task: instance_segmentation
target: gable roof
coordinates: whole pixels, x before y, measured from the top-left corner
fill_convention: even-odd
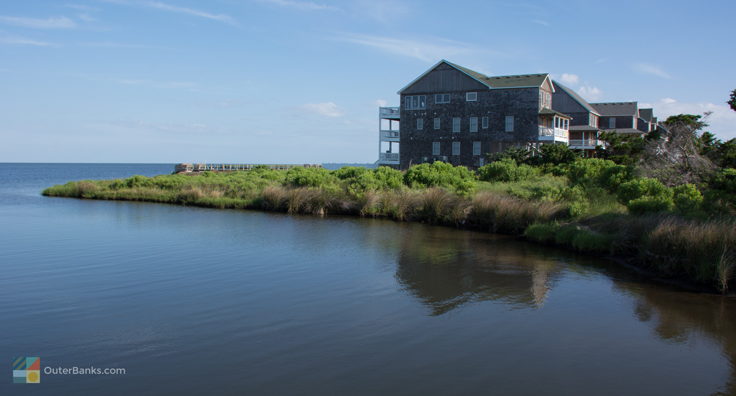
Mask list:
[[[609,102],[607,103],[591,103],[591,106],[597,110],[600,115],[605,116],[634,116],[638,117],[638,102]]]
[[[493,76],[489,77],[482,73],[455,64],[443,59],[429,69],[400,90],[398,93],[400,94],[404,91],[443,63],[465,74],[471,78],[491,89],[515,88],[530,87],[540,87],[549,77],[549,73],[521,75],[499,76]],[[552,84],[553,93],[554,91],[554,85]]]
[[[651,108],[642,108],[644,109],[639,109],[639,117],[647,121],[647,122],[651,122],[654,118],[653,113],[653,109]]]
[[[594,107],[578,94],[573,90],[561,84],[554,80],[553,81],[554,86],[561,89],[562,91],[566,93],[574,100],[584,108],[588,111],[597,115],[601,115]]]

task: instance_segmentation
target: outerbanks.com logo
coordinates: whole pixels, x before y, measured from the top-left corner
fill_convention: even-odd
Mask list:
[[[40,383],[41,379],[41,370],[46,375],[122,375],[126,374],[126,368],[101,368],[92,366],[88,367],[80,367],[76,366],[68,367],[52,367],[48,366],[41,368],[40,361],[40,357],[18,357],[13,360],[12,368],[13,372],[13,383]]]

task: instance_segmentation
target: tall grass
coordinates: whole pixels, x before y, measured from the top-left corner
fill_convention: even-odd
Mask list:
[[[402,180],[400,172],[385,168],[377,170],[349,169],[332,173],[328,171],[286,172],[263,170],[227,173],[205,172],[199,175],[172,175],[152,177],[134,176],[126,179],[72,182],[50,187],[42,192],[46,196],[143,201],[219,208],[252,209],[321,216],[333,214],[388,218],[400,221],[414,221],[523,236],[534,241],[562,246],[581,252],[601,253],[634,258],[663,275],[687,279],[725,291],[734,285],[736,270],[736,221],[689,217],[669,212],[631,216],[611,191],[589,182],[572,183],[565,177],[537,173],[517,182],[477,182],[477,188],[467,187],[471,181],[467,170],[462,170],[462,182],[459,186],[435,175],[441,168],[426,167],[408,182],[416,184],[426,179],[429,186],[412,187]]]

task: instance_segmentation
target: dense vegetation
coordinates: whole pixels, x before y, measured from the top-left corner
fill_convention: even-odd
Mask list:
[[[134,176],[127,179],[73,182],[48,188],[43,195],[99,199],[136,200],[222,208],[255,209],[310,214],[342,214],[381,217],[404,221],[418,221],[520,235],[539,242],[560,245],[579,251],[613,255],[628,258],[667,277],[680,278],[724,291],[733,286],[736,267],[736,171],[733,166],[733,141],[723,143],[698,132],[704,125],[672,120],[673,124],[669,132],[656,138],[611,138],[605,158],[585,158],[561,145],[546,145],[538,152],[515,149],[491,156],[492,162],[475,171],[440,162],[417,165],[404,172],[385,167],[374,169],[346,167],[334,171],[298,167],[282,172],[259,167],[251,171],[168,175],[152,177]],[[653,176],[642,163],[653,144],[662,145],[658,140],[674,139],[676,133],[690,134],[699,159],[691,164],[678,160],[660,165]]]

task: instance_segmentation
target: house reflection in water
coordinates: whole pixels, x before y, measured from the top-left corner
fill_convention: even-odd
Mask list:
[[[542,305],[561,268],[558,263],[539,254],[539,250],[532,246],[512,242],[508,237],[478,234],[476,238],[469,238],[466,234],[438,228],[427,227],[418,232],[405,233],[401,245],[396,273],[397,278],[404,288],[431,309],[433,315],[440,315],[469,302],[495,300],[516,308],[536,308]]]

